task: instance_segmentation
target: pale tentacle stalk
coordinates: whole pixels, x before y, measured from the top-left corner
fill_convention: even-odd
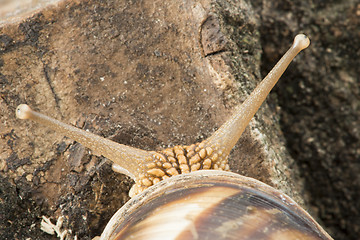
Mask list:
[[[220,143],[223,148],[223,155],[227,157],[232,149],[235,145],[248,124],[268,95],[290,63],[300,51],[308,47],[310,43],[309,38],[303,34],[298,34],[295,38],[293,43],[289,50],[284,55],[262,81],[257,86],[247,99],[240,105],[236,109],[231,117],[210,137],[206,140],[208,145],[214,145]]]
[[[265,78],[244,102],[243,104],[236,108],[235,112],[231,118],[226,122],[210,137],[202,142],[188,146],[176,146],[172,148],[165,149],[159,152],[151,152],[123,145],[110,140],[61,122],[34,111],[24,104],[18,105],[16,112],[16,116],[21,119],[30,119],[47,126],[67,136],[100,154],[117,164],[115,169],[133,178],[136,183],[129,196],[137,194],[152,185],[160,181],[175,175],[205,169],[216,169],[229,170],[227,159],[230,152],[238,140],[251,119],[252,118],[282,74],[295,56],[309,45],[309,40],[304,34],[300,34],[295,37],[293,45],[291,47],[280,60]]]
[[[123,168],[124,174],[125,174],[135,179],[138,174],[139,164],[147,157],[151,154],[147,151],[120,144],[92,133],[72,126],[61,122],[57,120],[32,110],[27,104],[20,104],[16,110],[16,116],[21,119],[29,119],[49,127],[58,132],[80,143],[86,147],[93,150],[97,153],[109,159]]]

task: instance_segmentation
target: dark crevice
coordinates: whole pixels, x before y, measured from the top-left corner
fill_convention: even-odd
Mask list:
[[[224,49],[222,49],[220,50],[206,54],[205,57],[217,55],[225,52],[230,52]]]
[[[49,70],[50,70],[48,66],[44,63],[43,62],[44,67],[43,68],[44,75],[47,82],[54,97],[55,103],[57,108],[60,110],[60,106],[59,103],[60,99],[57,95],[52,84],[52,82],[49,75]]]

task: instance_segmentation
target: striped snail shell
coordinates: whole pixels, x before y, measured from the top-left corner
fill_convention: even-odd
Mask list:
[[[151,240],[166,239],[213,240],[224,239],[230,240],[249,239],[301,239],[305,240],[326,239],[331,239],[327,233],[318,225],[314,219],[290,198],[281,192],[259,181],[230,172],[215,170],[204,170],[176,176],[161,182],[136,196],[119,209],[109,222],[103,233],[101,239],[132,239],[136,240],[145,239]]]
[[[333,239],[307,213],[292,200],[284,194],[261,182],[229,172],[228,156],[248,124],[282,74],[295,56],[302,50],[308,47],[310,43],[309,39],[302,33],[295,37],[293,44],[270,72],[243,103],[235,109],[234,114],[211,136],[200,143],[193,144],[189,146],[177,146],[159,151],[147,151],[120,144],[56,120],[32,110],[25,104],[20,104],[16,110],[17,117],[21,119],[30,119],[50,127],[59,132],[77,141],[114,162],[113,170],[123,173],[134,179],[135,184],[128,194],[133,198],[115,214],[107,225],[101,236],[101,240],[114,239]]]

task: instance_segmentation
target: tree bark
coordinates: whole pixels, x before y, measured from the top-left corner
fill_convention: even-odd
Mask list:
[[[233,172],[258,179],[290,195],[306,209],[337,239],[356,239],[360,232],[359,201],[360,180],[358,174],[360,169],[359,92],[359,24],[360,6],[351,0],[335,3],[313,3],[309,1],[200,1],[133,1],[67,0],[0,21],[0,73],[1,99],[0,151],[1,191],[0,215],[4,223],[0,228],[1,239],[14,238],[49,239],[49,235],[40,230],[41,216],[48,216],[55,223],[60,216],[65,218],[63,229],[71,230],[71,236],[88,240],[99,235],[114,212],[128,200],[127,193],[133,182],[126,177],[112,172],[110,161],[95,156],[79,144],[35,123],[16,119],[14,112],[17,104],[24,103],[43,113],[124,144],[148,150],[154,150],[179,144],[191,144],[202,140],[211,135],[246,97],[291,44],[294,36],[300,32],[307,33],[312,41],[311,47],[299,55],[285,74],[267,102],[259,111],[231,154],[229,161]]]

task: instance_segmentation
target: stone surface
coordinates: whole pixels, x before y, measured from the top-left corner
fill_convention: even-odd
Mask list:
[[[287,71],[274,91],[280,108],[281,122],[281,127],[287,142],[287,148],[301,170],[302,176],[305,180],[305,186],[310,198],[310,204],[335,239],[357,239],[360,234],[360,174],[360,72],[359,64],[360,54],[360,5],[356,0],[322,2],[318,1],[264,1],[255,8],[257,13],[262,17],[260,30],[262,37],[262,45],[264,50],[263,61],[263,74],[267,71],[280,55],[279,49],[285,50],[286,36],[290,36],[299,31],[307,33],[312,41],[310,48],[299,57],[294,65],[298,71]]]
[[[32,122],[16,120],[14,110],[19,103],[27,103],[36,110],[121,143],[148,150],[179,144],[190,144],[210,136],[225,120],[236,104],[241,103],[271,67],[288,48],[294,36],[301,31],[308,33],[313,43],[293,64],[268,102],[260,110],[230,156],[230,163],[232,171],[261,180],[282,190],[293,197],[321,219],[336,239],[357,236],[356,220],[359,215],[356,198],[360,184],[356,178],[359,166],[359,100],[359,74],[356,65],[360,50],[347,46],[347,40],[357,46],[359,13],[358,6],[352,1],[336,4],[312,3],[311,7],[304,2],[274,3],[270,1],[252,1],[253,7],[246,1],[185,1],[179,2],[78,0],[62,2],[38,11],[27,18],[14,22],[4,23],[0,29],[0,107],[1,111],[0,140],[0,170],[7,188],[12,189],[4,204],[25,202],[28,210],[22,215],[8,221],[7,230],[1,230],[0,235],[10,231],[19,232],[18,238],[48,239],[48,234],[38,231],[42,215],[50,216],[54,223],[59,216],[65,216],[64,227],[81,239],[90,239],[100,233],[113,213],[127,201],[127,191],[133,183],[128,178],[111,172],[109,161],[92,155],[80,145]],[[339,7],[346,16],[329,14]]]

